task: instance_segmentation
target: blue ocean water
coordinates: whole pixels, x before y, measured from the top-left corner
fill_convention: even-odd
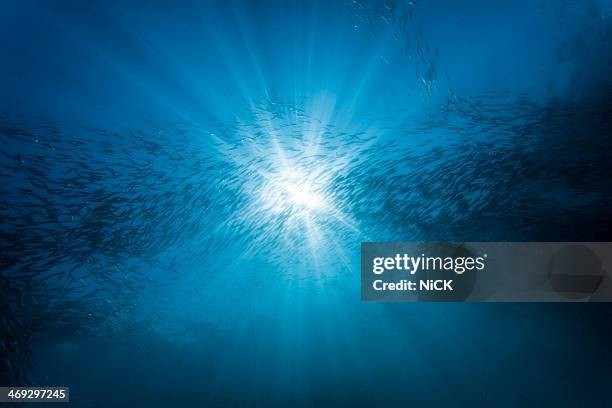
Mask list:
[[[5,1],[0,4],[0,116],[2,140],[2,290],[6,290],[3,351],[10,383],[71,386],[71,406],[409,406],[608,406],[612,357],[608,342],[612,320],[609,307],[587,304],[370,304],[360,300],[359,248],[362,241],[610,241],[610,147],[612,2],[591,0],[487,1],[158,1],[124,1]]]

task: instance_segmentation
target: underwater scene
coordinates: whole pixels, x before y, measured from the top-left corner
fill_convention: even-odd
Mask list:
[[[612,407],[612,307],[604,303],[393,303],[361,301],[360,248],[362,242],[612,241],[612,0],[351,0],[137,1],[1,0],[0,11],[0,386],[70,387],[70,402],[54,406],[101,407],[349,406],[354,407]]]

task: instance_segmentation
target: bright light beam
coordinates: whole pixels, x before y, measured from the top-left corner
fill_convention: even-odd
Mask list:
[[[313,175],[309,175],[302,171],[288,168],[284,168],[277,172],[266,175],[266,182],[261,191],[261,199],[263,207],[276,214],[284,213],[293,218],[300,218],[304,220],[318,214],[322,214],[332,209],[330,201],[326,196],[325,191],[327,188],[327,181],[318,174]]]

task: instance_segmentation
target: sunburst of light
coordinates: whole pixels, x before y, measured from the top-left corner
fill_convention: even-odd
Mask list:
[[[308,173],[300,169],[286,168],[275,174],[265,175],[265,183],[261,188],[261,205],[274,214],[286,214],[292,218],[304,220],[333,210],[330,198],[326,194],[328,187],[328,180],[319,174]]]

